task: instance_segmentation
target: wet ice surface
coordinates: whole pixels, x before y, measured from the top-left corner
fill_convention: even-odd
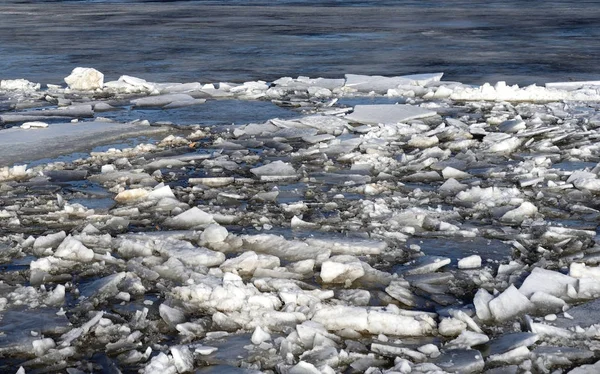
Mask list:
[[[52,86],[46,89],[27,81],[0,81],[0,116],[9,130],[0,130],[42,153],[40,139],[62,139],[47,151],[69,153],[58,159],[46,159],[27,166],[7,160],[0,170],[0,355],[0,367],[6,371],[22,366],[28,372],[183,372],[386,373],[568,372],[573,369],[593,371],[598,354],[600,253],[596,243],[599,214],[596,198],[600,190],[598,138],[600,92],[596,83],[519,87],[502,84],[475,86],[441,80],[440,74],[397,77],[355,76],[331,79],[283,78],[271,82],[163,84],[128,76],[110,82],[93,70],[77,70],[68,81],[71,88]],[[121,130],[134,125],[154,132],[149,139],[121,133],[98,148],[87,142],[107,129]],[[63,146],[65,142],[78,144],[76,153]],[[4,144],[0,152],[11,154],[10,144]],[[67,126],[78,131],[60,132]]]

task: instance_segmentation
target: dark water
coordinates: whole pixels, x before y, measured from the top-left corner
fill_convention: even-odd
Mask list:
[[[59,83],[75,66],[92,66],[105,73],[107,80],[117,79],[123,73],[155,81],[223,81],[270,80],[283,76],[341,77],[345,73],[392,75],[444,71],[447,79],[469,83],[503,80],[518,84],[541,83],[554,80],[587,80],[600,78],[600,26],[600,7],[597,2],[575,1],[349,1],[333,0],[314,2],[295,0],[263,1],[118,1],[31,1],[9,0],[0,2],[0,78],[24,78],[44,83]]]

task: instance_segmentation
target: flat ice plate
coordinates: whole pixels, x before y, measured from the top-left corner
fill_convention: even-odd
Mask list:
[[[423,118],[433,116],[438,114],[434,111],[410,105],[397,104],[393,105],[380,104],[378,105],[356,105],[353,112],[344,117],[347,120],[364,124],[391,124],[403,122],[410,120]]]
[[[79,122],[77,123],[64,123],[50,124],[49,128],[39,129],[30,129],[12,128],[0,131],[0,166],[10,166],[15,163],[53,157],[85,150],[90,150],[95,146],[108,143],[114,140],[129,136],[149,134],[166,131],[166,128],[149,126],[107,122]]]

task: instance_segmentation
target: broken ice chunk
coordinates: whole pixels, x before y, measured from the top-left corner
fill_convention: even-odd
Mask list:
[[[159,313],[161,317],[171,328],[175,328],[179,324],[185,322],[186,320],[184,313],[180,310],[176,308],[170,307],[164,303],[159,306]]]
[[[535,216],[537,214],[538,210],[536,206],[529,202],[525,201],[519,207],[509,211],[504,214],[500,219],[501,221],[506,222],[519,224],[523,222],[527,218]]]
[[[321,323],[329,330],[335,330],[333,331],[348,329],[360,332],[364,331],[374,334],[381,334],[401,336],[421,336],[431,333],[435,327],[435,321],[430,317],[425,314],[410,316],[398,314],[393,311],[385,311],[382,309],[369,309],[360,307],[338,306],[324,306],[315,313],[312,320]]]
[[[502,354],[520,347],[527,347],[533,345],[538,341],[539,337],[537,334],[524,332],[518,332],[514,333],[508,333],[503,335],[484,344],[480,349],[484,357]]]
[[[145,97],[133,100],[132,99],[132,103],[137,107],[167,107],[184,106],[204,103],[206,101],[202,99],[198,100],[190,95],[183,93],[175,93],[173,94],[167,94],[152,96]]]
[[[366,124],[394,124],[403,122],[414,119],[424,118],[436,115],[436,112],[415,106],[398,104],[396,105],[390,105],[383,104],[379,105],[356,105],[353,112],[344,118],[350,121]]]
[[[23,123],[20,127],[24,129],[37,128],[46,128],[49,126],[48,123],[39,121],[34,121],[30,122],[27,122]]]
[[[219,243],[225,241],[228,235],[228,232],[226,228],[218,224],[211,224],[205,228],[201,235],[201,241],[208,243]]]
[[[254,331],[251,338],[252,343],[256,345],[259,345],[264,342],[270,339],[271,335],[266,331],[259,326],[257,326]]]
[[[512,119],[514,120],[510,120],[504,121],[498,125],[498,130],[502,132],[509,133],[517,133],[518,131],[526,129],[526,124],[523,120],[519,119]]]
[[[36,256],[41,256],[46,249],[50,248],[52,249],[58,247],[63,241],[66,237],[65,231],[61,231],[57,233],[50,234],[36,238],[33,245],[33,251]]]
[[[432,362],[439,367],[448,372],[455,373],[480,373],[483,369],[485,365],[482,355],[478,350],[470,349],[451,349],[441,352],[443,353],[432,361]]]
[[[337,237],[333,238],[307,238],[305,242],[312,246],[329,248],[332,254],[344,254],[357,256],[364,255],[377,255],[387,248],[387,243],[384,241],[356,238],[342,238]]]
[[[55,252],[55,256],[67,260],[85,262],[91,262],[94,258],[94,252],[90,249],[85,246],[79,241],[68,235],[62,242],[58,247]]]
[[[403,266],[398,268],[398,272],[405,275],[424,274],[434,272],[443,267],[451,263],[451,258],[436,256],[421,256],[415,260],[408,263]]]
[[[17,91],[35,91],[40,89],[41,85],[38,83],[34,83],[24,79],[10,79],[6,80],[0,80],[0,90]]]
[[[456,180],[470,178],[471,176],[470,174],[454,168],[449,166],[447,166],[442,170],[442,174],[443,178],[448,180],[452,178]]]
[[[488,306],[493,317],[498,321],[505,321],[517,316],[528,312],[534,309],[534,304],[529,301],[529,299],[516,289],[514,285],[510,285],[506,290],[494,299],[489,302]]]
[[[347,255],[332,256],[328,261],[323,262],[320,274],[321,279],[326,283],[344,283],[348,285],[365,274],[363,267],[359,259],[353,256]]]
[[[575,287],[577,284],[577,279],[561,273],[536,267],[525,280],[519,289],[520,293],[528,297],[529,297],[536,292],[541,291],[559,298],[563,298],[568,297],[567,290],[568,286]]]
[[[452,347],[463,348],[469,348],[478,345],[483,344],[488,342],[489,340],[488,336],[484,334],[466,330],[461,332],[461,333],[458,337],[451,341],[445,346],[448,348]]]
[[[181,241],[177,242],[171,242],[167,243],[158,251],[169,257],[173,257],[179,260],[184,264],[188,266],[204,266],[209,267],[221,265],[225,260],[225,256],[223,253],[214,251],[203,247],[196,247],[188,242]]]
[[[458,268],[461,269],[472,269],[481,267],[482,261],[481,257],[478,255],[473,255],[463,258],[458,261]]]
[[[242,237],[245,248],[252,250],[258,253],[270,254],[278,257],[283,260],[294,261],[298,261],[310,259],[315,260],[316,263],[319,264],[328,259],[331,253],[331,249],[320,247],[315,247],[303,242],[291,240],[289,241],[280,236],[264,234],[259,235],[247,235]]]
[[[262,166],[251,169],[250,170],[253,174],[257,176],[262,180],[271,180],[279,178],[285,178],[296,177],[297,173],[293,166],[280,160],[278,160]]]
[[[168,218],[164,221],[164,225],[174,228],[181,229],[189,229],[194,227],[206,225],[210,224],[214,222],[213,216],[203,211],[197,207],[192,208],[174,217]]]
[[[136,189],[131,189],[122,191],[116,195],[114,199],[118,202],[121,203],[138,200],[139,199],[144,198],[148,195],[148,191],[142,188],[134,188]]]
[[[170,349],[172,358],[171,360],[175,366],[178,373],[191,372],[194,368],[194,359],[190,350],[187,346],[171,346]]]
[[[278,257],[264,254],[257,254],[253,251],[247,251],[234,258],[227,259],[220,266],[221,270],[228,272],[236,272],[240,274],[249,275],[253,274],[257,268],[268,269],[273,269],[281,265]]]
[[[71,74],[64,79],[68,85],[70,89],[74,90],[91,91],[102,88],[104,84],[104,75],[96,69],[90,68],[77,67],[73,69]]]
[[[489,308],[489,302],[494,299],[494,296],[490,294],[486,289],[480,288],[476,293],[473,301],[476,311],[478,318],[483,321],[489,320],[493,318],[493,317]]]

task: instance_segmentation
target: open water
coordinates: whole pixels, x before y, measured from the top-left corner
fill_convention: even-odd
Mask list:
[[[600,27],[600,7],[596,1],[399,1],[333,0],[313,2],[296,0],[259,1],[143,1],[139,0],[41,1],[6,0],[0,3],[0,79],[23,78],[43,83],[59,83],[76,66],[96,67],[112,80],[123,74],[135,75],[152,81],[226,81],[271,80],[283,76],[342,77],[344,73],[391,75],[441,71],[447,73],[444,79],[476,84],[501,80],[522,85],[560,80],[591,80],[600,77]]]

